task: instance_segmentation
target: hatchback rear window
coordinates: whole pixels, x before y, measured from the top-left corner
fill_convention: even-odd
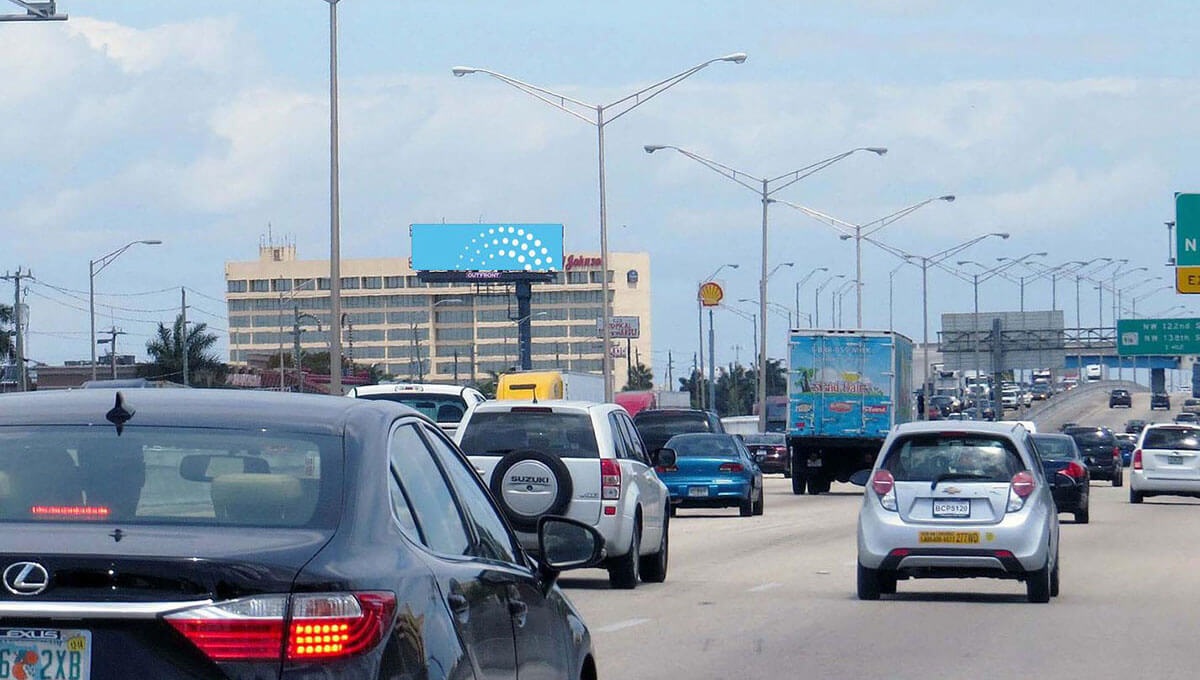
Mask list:
[[[1071,431],[1067,433],[1074,438],[1078,444],[1082,446],[1095,445],[1114,445],[1114,438],[1110,433],[1098,430],[1082,430],[1080,431]]]
[[[667,442],[667,446],[675,451],[678,456],[683,457],[704,456],[737,458],[739,451],[732,435],[726,435],[684,434],[673,437]]]
[[[1200,432],[1191,428],[1154,428],[1146,430],[1142,446],[1143,449],[1162,449],[1193,450],[1200,451]]]
[[[1065,460],[1074,460],[1079,457],[1073,441],[1056,437],[1044,437],[1035,435],[1033,439],[1038,452],[1044,460],[1060,461]]]
[[[117,521],[127,524],[189,524],[230,526],[333,527],[340,499],[342,454],[340,438],[304,434],[188,428],[128,428],[118,437],[112,428],[14,427],[0,429],[0,521]]]
[[[676,434],[707,432],[712,432],[708,418],[703,414],[676,413],[676,414],[638,415],[635,419],[635,426],[645,443],[648,450],[652,451],[665,445],[666,441]]]
[[[907,436],[896,440],[888,450],[882,467],[891,472],[896,481],[933,481],[939,479],[963,479],[985,481],[1009,482],[1014,474],[1025,468],[1011,441],[1005,438],[973,433],[937,433]]]
[[[575,413],[559,413],[548,411],[515,411],[511,412],[476,412],[467,423],[459,448],[470,455],[505,454],[515,450],[533,449],[563,458],[599,458],[599,451],[590,415]]]

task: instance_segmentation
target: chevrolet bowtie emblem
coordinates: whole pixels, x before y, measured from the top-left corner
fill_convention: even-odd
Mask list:
[[[947,487],[943,489],[943,493],[954,494],[958,494],[962,492],[961,488],[950,486],[952,487]]]

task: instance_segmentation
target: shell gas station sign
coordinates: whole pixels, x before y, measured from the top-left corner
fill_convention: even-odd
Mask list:
[[[698,298],[702,306],[707,307],[715,307],[720,305],[724,297],[724,291],[720,284],[714,281],[707,281],[700,285],[698,291]]]

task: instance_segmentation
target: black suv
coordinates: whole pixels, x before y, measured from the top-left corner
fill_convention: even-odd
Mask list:
[[[726,433],[718,416],[710,411],[695,409],[646,409],[638,412],[633,418],[633,422],[645,445],[647,451],[652,453],[663,446],[675,434],[703,432]]]
[[[1132,398],[1130,392],[1126,389],[1119,388],[1111,390],[1109,398],[1109,408],[1113,408],[1117,406],[1123,406],[1128,408],[1132,408]]]
[[[1151,395],[1150,406],[1152,411],[1160,408],[1166,410],[1170,410],[1170,398],[1168,394],[1164,392],[1156,392]]]
[[[1120,449],[1113,433],[1107,427],[1083,426],[1066,427],[1063,433],[1071,436],[1077,444],[1092,479],[1110,480],[1115,488],[1123,485],[1123,470]]]

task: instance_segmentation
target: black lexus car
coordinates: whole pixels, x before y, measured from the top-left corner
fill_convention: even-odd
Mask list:
[[[1119,446],[1114,435],[1108,428],[1088,426],[1073,426],[1064,428],[1063,433],[1072,437],[1078,446],[1092,479],[1110,480],[1115,488],[1123,485],[1123,470]]]
[[[168,679],[553,677],[573,680],[596,677],[590,636],[578,613],[554,584],[559,569],[597,564],[604,542],[592,528],[562,518],[547,518],[540,526],[542,564],[524,554],[469,462],[430,419],[396,403],[321,396],[221,390],[96,390],[0,396],[0,578],[0,605],[5,633],[0,638],[0,671],[7,677],[103,680],[132,677]]]

